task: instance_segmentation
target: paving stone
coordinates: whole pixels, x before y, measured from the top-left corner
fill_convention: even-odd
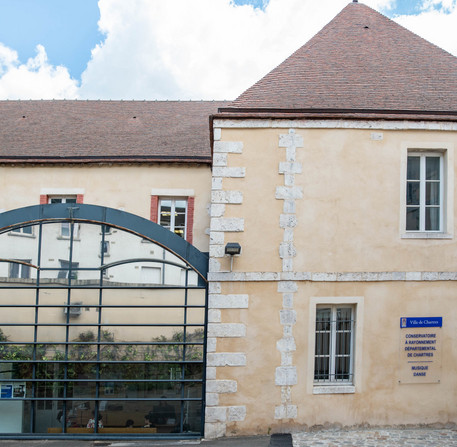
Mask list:
[[[330,447],[357,446],[366,447],[457,447],[457,428],[444,429],[420,428],[400,428],[384,429],[357,429],[325,430],[293,433],[293,447],[300,447],[321,446]]]

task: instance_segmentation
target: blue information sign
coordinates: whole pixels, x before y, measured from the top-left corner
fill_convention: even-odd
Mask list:
[[[1,387],[1,399],[11,399],[13,396],[13,386],[10,384],[2,384]]]
[[[402,317],[400,320],[400,328],[407,328],[438,327],[442,327],[442,317],[422,317],[414,318]]]

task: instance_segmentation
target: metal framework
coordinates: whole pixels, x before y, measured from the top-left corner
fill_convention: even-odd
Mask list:
[[[2,391],[0,402],[0,420],[8,415],[17,429],[10,433],[0,424],[0,438],[67,438],[186,438],[203,436],[207,323],[207,277],[208,256],[175,234],[150,221],[122,211],[93,205],[52,204],[28,207],[0,214],[0,384]],[[62,237],[58,230],[63,223],[71,225],[68,237]]]

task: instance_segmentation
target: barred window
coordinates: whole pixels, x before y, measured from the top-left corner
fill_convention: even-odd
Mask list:
[[[338,383],[342,382],[347,383],[353,383],[353,364],[354,330],[355,324],[353,307],[347,306],[326,305],[316,309],[316,324],[314,381],[319,382]]]

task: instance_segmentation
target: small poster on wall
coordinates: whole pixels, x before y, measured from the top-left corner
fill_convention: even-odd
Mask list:
[[[0,392],[1,390],[0,397],[2,399],[20,399],[26,397],[26,387],[25,383],[0,383]]]
[[[416,383],[439,383],[441,375],[441,343],[442,317],[401,317],[400,322],[399,383],[405,384]]]

